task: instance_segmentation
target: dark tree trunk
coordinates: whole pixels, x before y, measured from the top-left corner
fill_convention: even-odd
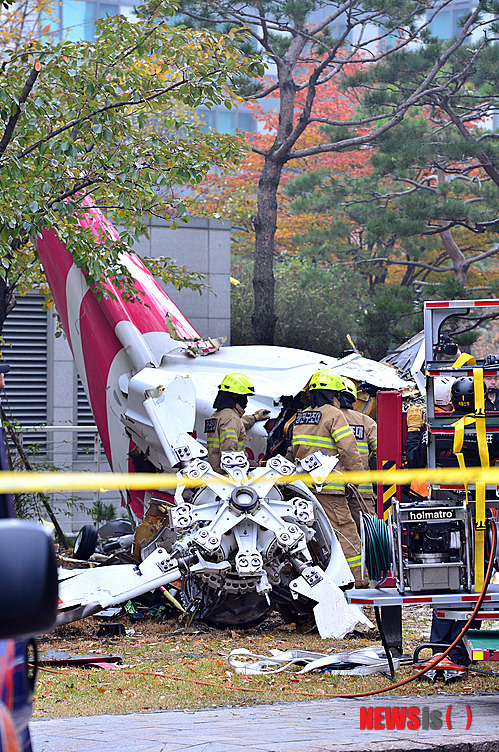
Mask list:
[[[461,284],[465,285],[469,266],[469,263],[457,244],[450,230],[444,230],[441,234],[442,243],[449,257],[454,264],[454,273],[456,278]]]
[[[265,163],[258,183],[257,202],[257,214],[254,221],[255,233],[254,273],[253,281],[254,305],[252,320],[255,343],[273,345],[276,321],[275,310],[273,265],[274,259],[274,243],[277,224],[277,212],[278,206],[277,195],[283,169],[299,132],[305,127],[305,121],[296,130],[294,138],[290,140],[294,127],[296,86],[293,77],[293,71],[298,57],[304,45],[304,41],[299,36],[291,44],[288,52],[282,60],[277,61],[280,97],[279,102],[279,121],[274,143],[265,155]]]
[[[0,276],[0,335],[2,334],[5,321],[10,312],[12,311],[16,303],[14,294],[12,289]]]
[[[270,345],[274,343],[275,327],[277,319],[274,309],[275,296],[274,291],[275,286],[273,269],[274,253],[274,241],[277,223],[277,195],[283,164],[276,163],[270,154],[266,158],[258,186],[258,208],[257,215],[254,221],[255,233],[254,274],[253,278],[254,306],[252,317],[252,324],[256,343]]]

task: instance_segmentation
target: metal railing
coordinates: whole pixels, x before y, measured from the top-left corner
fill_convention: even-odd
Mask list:
[[[74,469],[75,464],[87,460],[91,470],[97,473],[102,470],[103,448],[97,426],[93,425],[57,425],[45,424],[33,426],[22,426],[15,428],[22,448],[24,445],[24,439],[26,435],[46,434],[47,439],[44,443],[46,448],[46,452],[40,452],[40,459],[46,459],[56,466],[58,465],[58,458],[61,464],[70,461],[71,469]],[[83,457],[74,438],[71,442],[71,450],[56,449],[55,433],[71,433],[77,439],[78,434],[93,434],[92,443],[94,449]],[[100,491],[96,489],[93,493],[94,502],[99,501],[100,497]]]

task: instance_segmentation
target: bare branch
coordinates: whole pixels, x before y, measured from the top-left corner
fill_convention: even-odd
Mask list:
[[[338,151],[367,143],[371,143],[394,126],[401,122],[407,111],[415,104],[430,93],[442,91],[444,87],[437,85],[428,91],[428,87],[434,80],[442,68],[452,55],[460,46],[468,34],[470,28],[479,14],[478,6],[464,24],[460,34],[457,38],[437,60],[430,71],[422,82],[406,100],[395,108],[394,113],[388,121],[368,135],[361,135],[329,144],[322,144],[305,149],[296,150],[286,156],[286,162],[291,159]],[[293,133],[287,140],[274,154],[274,158],[279,160],[296,140]]]
[[[10,116],[5,127],[3,135],[0,141],[0,155],[4,153],[13,136],[14,131],[22,111],[21,105],[26,103],[26,101],[39,75],[41,69],[41,65],[38,61],[33,67],[25,83],[19,98],[19,103],[15,112],[15,113]]]
[[[443,111],[447,114],[466,141],[473,142],[474,140],[472,136],[462,121],[453,110],[446,99],[438,103]],[[481,165],[485,171],[494,182],[495,184],[499,186],[499,171],[497,167],[490,159],[486,153],[482,152],[477,157],[480,161]]]

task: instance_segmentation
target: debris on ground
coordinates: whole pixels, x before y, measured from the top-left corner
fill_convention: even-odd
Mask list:
[[[370,692],[392,682],[378,673],[365,676],[329,673],[328,668],[299,674],[300,667],[268,675],[239,675],[228,664],[229,653],[243,645],[258,656],[268,656],[275,650],[283,652],[297,650],[318,654],[332,655],[381,645],[376,629],[355,630],[341,639],[322,639],[313,623],[298,625],[292,632],[282,628],[288,626],[279,614],[273,613],[259,625],[246,629],[218,629],[201,622],[188,626],[176,617],[165,621],[145,615],[141,620],[134,620],[127,614],[113,616],[112,622],[123,624],[125,635],[99,634],[102,626],[110,621],[98,615],[56,628],[53,633],[39,636],[39,653],[44,656],[51,650],[65,651],[71,655],[92,655],[94,659],[106,654],[124,657],[117,671],[97,671],[70,665],[58,667],[40,666],[34,704],[34,717],[94,715],[176,709],[195,709],[317,699],[352,692]],[[448,685],[430,683],[420,680],[391,692],[386,698],[414,693],[424,696],[442,692],[453,694],[465,691],[470,694],[499,692],[499,675],[483,670],[488,665],[475,661],[469,669],[467,681]],[[404,608],[403,630],[404,650],[411,657],[417,645],[429,641],[432,607],[415,605]],[[402,657],[397,675],[398,680],[409,677],[413,666]],[[369,606],[365,612],[372,618],[372,610]]]
[[[38,665],[48,667],[73,666],[82,666],[89,667],[94,666],[107,669],[112,668],[117,668],[119,664],[123,664],[123,659],[121,655],[98,654],[75,655],[65,651],[55,650],[49,650],[46,654],[38,657]]]
[[[291,650],[283,651],[274,649],[270,651],[270,656],[259,655],[245,648],[236,648],[228,655],[228,662],[237,674],[246,675],[271,674],[302,666],[297,674],[304,674],[319,670],[332,674],[355,675],[365,675],[373,673],[386,673],[390,671],[390,666],[383,647],[372,646],[351,651],[328,654],[299,650]],[[400,665],[400,660],[392,658],[393,668],[398,669]]]

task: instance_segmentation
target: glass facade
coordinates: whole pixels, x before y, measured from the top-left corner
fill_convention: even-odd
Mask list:
[[[50,19],[46,19],[46,23],[50,28],[49,34],[57,39],[66,39],[72,41],[86,40],[93,41],[95,36],[95,21],[108,15],[114,15],[121,14],[129,18],[133,17],[134,2],[101,2],[101,0],[61,0],[58,7],[58,23],[54,24]]]
[[[198,113],[202,118],[204,122],[203,131],[214,130],[220,133],[236,134],[236,130],[252,131],[256,130],[256,123],[253,117],[249,112],[240,110],[215,109],[209,110],[199,108]]]
[[[460,32],[460,20],[467,16],[474,8],[477,4],[472,2],[464,3],[460,2],[450,6],[447,6],[438,13],[429,25],[430,30],[433,35],[442,39],[449,39]]]
[[[50,33],[59,38],[65,38],[75,41],[82,39],[92,41],[94,37],[94,21],[100,18],[120,13],[128,17],[133,16],[133,9],[136,2],[119,0],[106,2],[99,0],[61,0],[59,7],[59,16],[57,28],[47,20],[48,25],[52,26]],[[461,1],[454,4],[447,5],[435,16],[429,27],[433,34],[443,39],[447,39],[459,32],[459,20],[473,9],[477,5],[473,1],[465,2]],[[339,19],[331,26],[332,35],[339,38],[344,32],[347,26]]]
[[[47,19],[46,23],[51,29],[48,33],[57,39],[82,40],[93,41],[95,36],[95,21],[108,15],[121,14],[129,18],[133,17],[135,3],[132,1],[114,0],[61,0],[58,10],[58,25]],[[258,128],[251,114],[243,110],[228,110],[221,108],[208,111],[201,108],[199,112],[205,122],[204,131],[213,129],[221,133],[235,134],[237,130],[254,131]],[[429,26],[430,32],[443,39],[448,39],[459,32],[461,19],[472,10],[475,4],[472,0],[465,2],[461,1],[451,5],[446,5],[435,17]],[[340,17],[331,27],[332,36],[339,37],[347,30]],[[383,47],[388,49],[397,43],[396,35],[388,35],[383,41]]]
[[[49,27],[48,35],[58,40],[64,39],[76,42],[80,40],[93,41],[95,37],[95,21],[108,15],[115,15],[120,14],[132,20],[134,15],[134,8],[137,4],[134,0],[113,2],[100,0],[61,0],[58,9],[58,24],[47,17],[44,21],[44,25]],[[219,108],[208,111],[202,107],[199,112],[205,123],[203,130],[207,131],[213,129],[221,133],[235,134],[236,130],[255,131],[257,126],[253,117],[248,111]]]

